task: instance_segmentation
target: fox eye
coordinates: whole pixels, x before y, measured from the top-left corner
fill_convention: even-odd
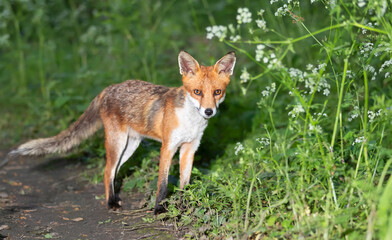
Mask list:
[[[202,91],[197,89],[195,89],[193,90],[194,94],[199,95],[201,95]]]
[[[219,89],[214,91],[214,95],[220,95],[221,94],[221,90]]]

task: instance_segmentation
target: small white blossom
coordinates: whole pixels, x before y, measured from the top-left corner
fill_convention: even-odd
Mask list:
[[[305,112],[305,111],[301,104],[298,104],[294,106],[293,110],[288,113],[288,115],[292,117],[293,118],[294,118],[300,114],[301,113]]]
[[[354,145],[358,143],[366,142],[367,141],[365,137],[363,136],[356,138],[352,145]]]
[[[262,58],[264,54],[264,50],[265,46],[266,45],[261,44],[257,45],[256,49],[255,53],[256,51],[256,55],[255,57],[256,61],[261,61]]]
[[[270,145],[270,140],[267,138],[256,138],[256,142],[257,141],[261,144],[261,148],[264,148],[262,147],[266,146]]]
[[[359,107],[357,106],[355,106],[353,111],[349,113],[349,116],[348,121],[350,121],[350,122],[354,119],[358,117],[360,112],[359,111]]]
[[[355,75],[351,70],[347,70],[346,73],[346,77],[350,79],[352,79],[356,76]]]
[[[252,17],[252,15],[248,8],[238,8],[238,13],[236,18],[238,23],[238,24],[249,23],[252,21],[251,15]]]
[[[235,151],[235,155],[238,155],[238,153],[243,151],[244,150],[244,146],[241,144],[243,143],[237,142],[235,148],[234,147]]]
[[[264,98],[265,97],[270,95],[276,91],[276,84],[274,83],[272,83],[271,86],[267,86],[266,89],[261,92]]]
[[[368,113],[369,122],[373,122],[374,119],[376,115],[375,114],[373,111],[369,110]]]
[[[242,74],[240,76],[241,83],[245,83],[249,81],[248,80],[250,79],[250,74],[248,73],[246,68],[243,68],[242,70]]]
[[[311,124],[309,126],[309,130],[312,131],[314,131],[318,133],[322,133],[322,129],[320,125],[315,125],[315,126]]]
[[[298,69],[294,68],[290,68],[288,72],[291,78],[293,79],[298,78],[299,81],[302,82],[304,81],[304,75],[302,71]]]
[[[265,31],[266,29],[266,21],[261,19],[259,19],[255,20],[256,23],[259,28]]]
[[[366,43],[360,47],[360,53],[366,58],[368,57],[370,52],[373,50],[374,46],[374,44],[370,42],[368,43]]]
[[[327,114],[325,113],[319,112],[321,113],[314,113],[313,115],[317,116],[315,115],[319,116],[322,116],[327,117]]]
[[[365,7],[366,5],[366,4],[365,0],[359,0],[358,2],[358,6],[361,8]]]
[[[221,25],[219,26],[210,26],[206,28],[207,34],[207,39],[213,39],[211,38],[216,37],[220,39],[224,39],[226,37],[227,33],[227,27],[225,26],[221,26]]]
[[[235,35],[237,36],[231,36],[230,39],[231,41],[236,42],[241,39],[241,36],[239,35]]]
[[[288,7],[287,4],[282,5],[284,6],[278,8],[276,12],[273,14],[276,16],[285,16],[288,11]]]
[[[392,59],[385,61],[382,65],[379,70],[379,72],[381,72],[386,68],[392,65]]]
[[[257,14],[260,16],[264,16],[263,15],[265,11],[264,9],[260,9]]]

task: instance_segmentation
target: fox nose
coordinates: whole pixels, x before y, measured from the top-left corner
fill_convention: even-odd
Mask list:
[[[205,113],[207,116],[211,116],[213,114],[213,110],[211,108],[207,108],[205,111]]]

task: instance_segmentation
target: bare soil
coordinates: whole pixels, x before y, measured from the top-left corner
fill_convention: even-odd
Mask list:
[[[144,201],[141,193],[130,196],[125,193],[121,194],[123,205],[123,212],[112,212],[107,210],[105,202],[102,198],[104,191],[103,184],[92,185],[81,174],[86,170],[84,165],[76,159],[61,159],[34,160],[25,158],[12,161],[0,169],[0,239],[92,239],[96,240],[105,239],[178,239],[181,234],[174,230],[173,226],[157,221],[150,223],[146,222],[141,218],[152,219],[153,215],[151,209],[140,209],[140,203]],[[0,152],[0,160],[4,159],[6,152]]]

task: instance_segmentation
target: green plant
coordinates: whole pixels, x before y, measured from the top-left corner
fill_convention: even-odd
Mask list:
[[[388,84],[390,80],[392,23],[388,2],[382,1],[352,1],[306,2],[300,1],[271,1],[271,5],[256,12],[250,11],[256,4],[238,10],[235,24],[206,27],[207,39],[215,38],[235,49],[249,60],[242,68],[240,89],[245,99],[249,94],[253,99],[256,88],[259,100],[257,104],[258,108],[253,119],[252,131],[240,142],[226,149],[225,155],[216,160],[208,176],[202,176],[202,184],[194,183],[185,193],[190,209],[204,213],[211,209],[223,220],[213,223],[210,219],[205,232],[196,231],[195,235],[246,237],[291,238],[365,238],[387,238],[391,236],[387,230],[390,216],[386,209],[390,205],[388,184],[383,184],[385,176],[389,173],[390,143],[387,126],[391,118],[390,108],[391,102]],[[203,197],[193,198],[192,194],[206,188],[207,181],[210,188]],[[192,212],[191,221],[187,216],[183,222],[201,224],[197,214]],[[175,215],[182,219],[184,213]],[[323,9],[315,14],[315,8]]]

